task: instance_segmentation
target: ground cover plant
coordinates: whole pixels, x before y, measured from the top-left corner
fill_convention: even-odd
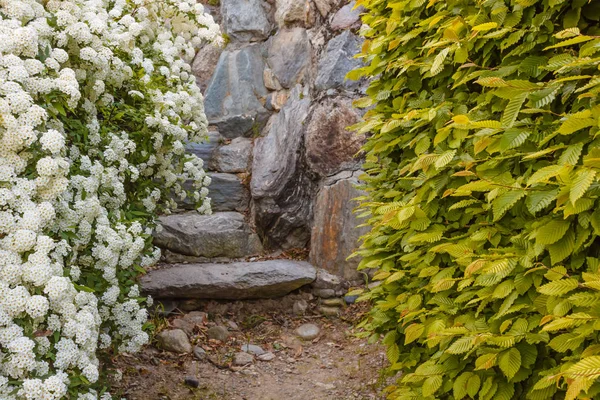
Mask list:
[[[150,242],[155,215],[173,206],[172,196],[194,196],[200,212],[211,211],[206,186],[211,182],[202,169],[202,161],[184,152],[185,141],[202,139],[207,127],[201,95],[188,64],[203,41],[219,41],[219,28],[194,0],[0,0],[0,396],[3,400],[110,399],[101,380],[97,352],[104,347],[131,353],[147,342],[145,299],[141,297],[134,278],[160,255]],[[183,181],[193,180],[193,191],[184,190]]]
[[[403,371],[396,384],[388,389],[392,399],[564,399],[600,397],[600,244],[599,170],[600,82],[600,2],[583,0],[357,0],[365,8],[362,32],[366,39],[362,53],[366,66],[350,74],[350,79],[365,76],[373,79],[366,96],[355,104],[370,109],[356,130],[373,133],[366,145],[365,181],[369,196],[363,197],[362,210],[372,228],[358,253],[364,257],[359,268],[377,268],[374,278],[382,284],[362,296],[374,302],[374,309],[362,325],[373,339],[383,337],[392,371]]]

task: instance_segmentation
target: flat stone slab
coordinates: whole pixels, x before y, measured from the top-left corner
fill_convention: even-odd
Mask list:
[[[217,257],[240,258],[262,252],[262,246],[259,238],[246,223],[242,214],[235,212],[223,212],[210,215],[201,215],[195,212],[176,214],[160,217],[159,221],[163,229],[155,234],[155,244],[176,253],[190,256],[203,257]]]
[[[310,264],[304,261],[282,260],[269,260],[253,262],[238,262],[227,264],[177,264],[167,268],[152,271],[141,278],[141,285],[143,292],[157,298],[192,298],[233,300],[267,298],[279,297],[314,281],[316,277],[316,269]]]

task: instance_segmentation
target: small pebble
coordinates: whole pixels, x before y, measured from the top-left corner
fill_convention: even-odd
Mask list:
[[[339,315],[339,308],[335,307],[324,306],[320,307],[319,308],[319,312],[324,315],[334,317]]]
[[[316,338],[319,334],[321,329],[317,326],[313,324],[308,323],[302,325],[295,330],[296,335],[305,340],[312,340]]]
[[[242,366],[247,365],[253,363],[254,359],[254,357],[250,354],[244,352],[240,352],[235,354],[233,360],[233,364],[237,366]]]
[[[198,346],[195,346],[193,350],[193,353],[196,358],[200,360],[205,360],[207,355],[205,350],[202,348]]]
[[[275,355],[274,354],[270,352],[265,352],[267,353],[262,354],[257,357],[259,361],[271,361],[275,359]]]
[[[354,295],[352,296],[345,296],[344,299],[347,304],[354,304],[358,298],[358,295]]]
[[[295,301],[293,305],[293,313],[296,315],[303,315],[305,314],[308,307],[308,302],[305,300],[302,299]]]
[[[199,380],[193,377],[185,377],[184,381],[185,385],[195,388],[198,388],[200,384]]]
[[[265,352],[261,347],[256,345],[250,344],[245,344],[241,346],[241,350],[244,352],[252,354],[258,356],[264,354]]]
[[[345,303],[343,299],[339,298],[332,298],[328,299],[324,299],[321,303],[325,306],[334,307],[341,307],[345,305]]]
[[[209,328],[207,332],[207,337],[210,339],[218,340],[222,342],[226,342],[229,337],[229,332],[226,327],[220,326],[216,326]]]

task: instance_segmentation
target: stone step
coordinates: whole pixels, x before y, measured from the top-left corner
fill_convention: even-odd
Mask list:
[[[163,228],[161,232],[156,233],[154,243],[158,246],[173,252],[189,256],[212,258],[219,257],[240,258],[261,253],[263,249],[258,235],[252,231],[241,213],[233,212],[220,212],[209,215],[201,215],[195,212],[190,213],[176,214],[160,217],[159,221]]]
[[[159,299],[212,299],[235,300],[280,297],[314,281],[316,277],[316,270],[309,262],[288,260],[268,260],[252,262],[237,262],[225,264],[177,264],[152,271],[141,278],[141,287],[143,292]]]

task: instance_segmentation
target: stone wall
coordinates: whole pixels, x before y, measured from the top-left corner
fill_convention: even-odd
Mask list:
[[[200,50],[193,63],[193,70],[205,95],[205,109],[211,125],[209,142],[190,146],[190,150],[202,157],[212,175],[211,195],[215,212],[241,212],[260,238],[266,250],[310,247],[310,261],[315,266],[347,279],[357,279],[356,261],[346,261],[364,230],[356,229],[357,222],[351,210],[356,206],[352,199],[362,194],[355,188],[361,162],[359,152],[364,138],[344,129],[360,120],[360,116],[350,103],[365,89],[364,83],[345,80],[345,73],[361,65],[354,55],[360,50],[361,40],[357,35],[360,10],[352,10],[354,5],[336,0],[221,0],[220,6],[206,6],[221,24],[229,42],[224,49],[208,46]]]

